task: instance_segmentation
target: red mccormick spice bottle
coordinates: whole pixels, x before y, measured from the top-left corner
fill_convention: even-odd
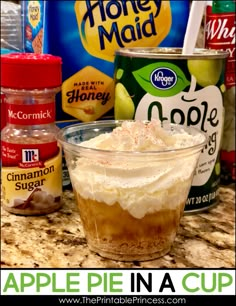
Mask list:
[[[2,202],[4,209],[12,213],[23,215],[38,215],[50,213],[60,208],[62,204],[61,198],[62,192],[62,156],[61,149],[57,141],[57,136],[58,129],[55,124],[55,94],[60,91],[60,86],[62,81],[61,70],[62,61],[60,57],[44,54],[13,53],[1,56],[1,89],[5,96],[5,100],[7,111],[7,124],[3,129],[1,133],[2,180]]]
[[[224,129],[222,140],[221,153],[221,184],[228,184],[236,181],[235,140],[235,66],[235,1],[220,0],[210,2],[206,9],[205,30],[205,47],[211,49],[218,49],[228,51],[229,55],[226,62],[225,80],[224,105],[225,108]]]

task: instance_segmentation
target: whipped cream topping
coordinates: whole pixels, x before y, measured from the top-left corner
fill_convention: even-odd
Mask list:
[[[156,158],[155,153],[151,156],[144,153],[141,159],[132,155],[128,158],[106,154],[97,156],[95,151],[93,156],[86,157],[82,157],[76,160],[73,167],[70,171],[71,180],[74,188],[80,195],[86,199],[91,199],[111,205],[119,203],[121,207],[129,212],[134,218],[143,218],[145,214],[150,213],[164,209],[174,209],[186,200],[191,183],[193,171],[197,161],[199,154],[188,155],[184,156],[173,154],[171,158],[166,160]],[[115,151],[139,151],[143,152],[150,151],[170,150],[178,148],[188,147],[203,141],[202,137],[189,135],[184,130],[173,134],[162,129],[159,122],[153,119],[150,123],[146,124],[140,121],[132,122],[124,122],[121,127],[117,127],[110,133],[105,133],[87,141],[81,143],[80,145],[84,147]]]
[[[194,136],[189,134],[182,129],[176,133],[163,129],[159,120],[154,120],[154,119],[147,123],[143,121],[124,121],[121,126],[116,128],[110,133],[101,134],[98,136],[87,141],[85,141],[80,144],[84,147],[94,148],[98,149],[116,151],[156,151],[169,150],[183,148],[192,146],[198,144],[203,141],[203,137],[200,133]]]

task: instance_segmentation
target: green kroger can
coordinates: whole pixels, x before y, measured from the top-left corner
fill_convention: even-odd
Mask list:
[[[218,196],[220,180],[220,153],[221,139],[224,122],[224,116],[223,93],[225,89],[224,80],[225,63],[228,53],[224,51],[204,49],[195,49],[193,54],[183,56],[181,48],[131,48],[117,50],[115,56],[115,69],[114,73],[115,87],[114,119],[127,119],[150,120],[154,118],[166,122],[181,124],[198,128],[208,134],[208,142],[201,153],[198,165],[194,175],[192,184],[185,207],[185,214],[199,212],[215,206],[219,200]]]

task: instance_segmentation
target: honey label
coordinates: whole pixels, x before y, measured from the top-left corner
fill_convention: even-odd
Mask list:
[[[89,54],[102,59],[113,62],[115,50],[121,48],[130,46],[134,47],[143,46],[156,46],[166,37],[170,30],[172,21],[171,14],[170,1],[152,0],[154,1],[75,1],[75,11],[82,44]]]
[[[40,1],[30,1],[28,4],[28,17],[29,21],[33,28],[36,28],[38,26],[41,19],[41,18]]]
[[[23,13],[23,18],[25,25],[24,32],[23,30],[24,42],[26,47],[28,51],[36,53],[42,53],[43,51],[43,34],[44,6],[44,2],[46,1],[24,1],[24,4],[26,7],[25,13]]]
[[[63,110],[67,113],[72,115],[84,122],[91,121],[95,120],[103,115],[113,107],[114,101],[114,90],[112,84],[112,79],[100,71],[91,66],[87,66],[69,78],[63,83],[62,88],[62,104]]]

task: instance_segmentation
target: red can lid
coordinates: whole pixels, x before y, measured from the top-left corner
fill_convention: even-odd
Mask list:
[[[48,54],[21,53],[20,53],[13,53],[9,54],[1,55],[1,87],[17,89],[29,89],[27,90],[59,87],[62,82],[62,70],[61,72],[62,61],[61,57]]]

